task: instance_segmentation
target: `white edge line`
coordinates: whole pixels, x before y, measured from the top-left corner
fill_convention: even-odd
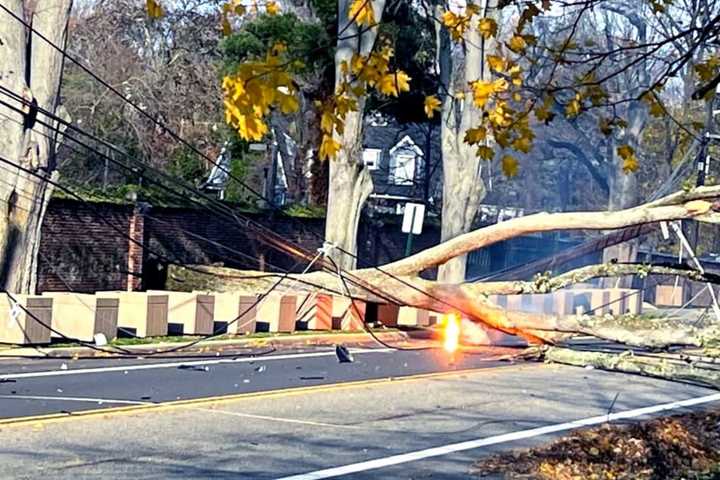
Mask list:
[[[301,358],[307,358],[329,356],[334,356],[336,353],[332,352],[321,352],[275,355],[258,356],[233,359],[207,360],[198,361],[168,362],[151,364],[131,365],[61,370],[59,370],[19,373],[10,373],[0,375],[0,380],[5,380],[70,375],[142,370],[169,368],[174,368],[182,366],[195,366],[219,364],[226,364],[256,362],[260,362]],[[354,354],[376,353],[387,353],[394,352],[394,349],[386,348],[381,349],[350,349]]]
[[[71,401],[95,403],[122,404],[135,405],[157,405],[156,403],[140,401],[126,400],[101,398],[81,397],[48,396],[24,395],[0,395],[0,399],[38,400],[53,401]]]
[[[478,439],[396,455],[307,473],[283,477],[276,480],[317,480],[337,477],[425,459],[477,448],[520,440],[573,429],[600,424],[616,420],[633,418],[656,413],[688,407],[720,400],[720,393],[710,395],[646,407],[605,415],[595,416],[564,423],[551,425]]]
[[[56,401],[71,401],[87,403],[133,405],[144,405],[161,407],[163,403],[117,399],[86,397],[51,396],[31,395],[0,395],[0,399],[29,400]],[[216,409],[205,408],[189,405],[181,407],[190,410],[247,418],[279,422],[323,427],[327,427],[349,429],[359,429],[360,427],[349,425],[335,424],[279,417],[260,415]],[[84,413],[81,411],[69,413],[71,417],[73,413]]]

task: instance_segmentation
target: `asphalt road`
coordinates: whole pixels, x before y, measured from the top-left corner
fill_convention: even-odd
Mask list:
[[[720,395],[705,389],[634,376],[568,367],[527,363],[460,373],[338,387],[332,386],[301,392],[286,392],[212,403],[146,409],[142,411],[65,418],[61,420],[0,426],[0,479],[96,479],[119,478],[148,479],[252,479],[317,480],[322,478],[373,479],[416,479],[435,478],[450,480],[473,478],[472,463],[484,455],[537,443],[576,427],[611,421],[631,421],[645,414],[683,406],[672,402],[692,400],[696,407],[717,405]],[[299,375],[324,374],[337,379],[354,372],[365,376],[379,365],[391,371],[418,369],[409,365],[427,360],[427,353],[359,353],[357,364],[337,365],[333,357],[311,357],[301,360],[266,360],[262,363],[212,366],[209,372],[174,368],[128,371],[135,389],[124,397],[134,398],[156,388],[154,380],[167,376],[200,392],[218,374],[217,382],[228,384],[242,378],[255,382],[265,376],[279,376],[296,383]],[[100,375],[89,373],[36,379],[76,382],[77,387],[107,389],[110,382],[126,377],[123,372]],[[20,377],[13,388],[40,387]],[[262,373],[254,370],[263,364],[267,367]],[[153,398],[162,392],[152,390]]]
[[[422,374],[498,366],[504,362],[492,361],[502,351],[492,348],[474,355],[459,355],[452,360],[443,350],[401,351],[386,349],[353,349],[355,361],[351,363],[339,363],[332,348],[315,348],[303,350],[281,351],[262,356],[253,356],[245,352],[207,358],[176,358],[116,359],[100,358],[80,360],[32,359],[0,359],[0,419],[62,413],[71,414],[79,411],[241,394],[385,378],[394,378]]]

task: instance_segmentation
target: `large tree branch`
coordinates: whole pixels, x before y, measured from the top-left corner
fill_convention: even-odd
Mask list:
[[[533,281],[515,281],[481,282],[475,283],[467,288],[476,290],[478,294],[491,295],[534,294],[541,294],[548,293],[597,278],[605,278],[632,275],[646,276],[652,274],[678,276],[696,281],[720,284],[720,275],[707,272],[701,272],[681,264],[664,264],[660,265],[633,263],[609,263],[581,267],[554,277],[538,274]]]
[[[606,178],[596,167],[580,147],[570,142],[561,141],[550,139],[547,140],[548,145],[554,148],[567,150],[571,153],[585,166],[592,176],[593,178],[603,190],[606,195],[609,194],[609,186]]]
[[[720,186],[698,187],[688,192],[678,192],[650,203],[627,209],[611,212],[584,212],[540,213],[518,218],[476,230],[459,236],[411,256],[383,266],[384,270],[395,275],[411,275],[444,263],[453,258],[507,239],[532,233],[566,230],[609,230],[656,222],[689,219],[712,223],[720,223],[720,216],[715,211],[712,204],[720,195]]]
[[[709,338],[718,338],[717,332],[682,328],[675,318],[645,325],[589,316],[568,316],[544,315],[515,311],[507,311],[488,301],[486,295],[498,293],[541,293],[599,276],[639,274],[649,273],[685,276],[696,280],[717,281],[716,276],[674,266],[623,264],[596,265],[564,274],[552,279],[539,278],[534,282],[522,282],[450,284],[421,279],[415,275],[417,271],[491,243],[527,233],[568,229],[612,229],[647,223],[691,218],[702,221],[717,222],[716,204],[712,203],[720,194],[720,186],[698,188],[687,192],[679,192],[642,206],[615,212],[597,212],[541,214],[520,218],[474,231],[408,258],[380,268],[356,270],[342,273],[351,285],[351,296],[376,301],[390,300],[399,304],[439,312],[458,312],[472,320],[514,335],[519,335],[533,342],[554,342],[580,333],[633,345],[660,347],[676,344],[700,346]],[[263,272],[244,272],[218,267],[196,267],[192,271],[179,267],[171,267],[171,288],[223,291],[234,290],[254,294],[274,288],[278,278]],[[277,290],[305,290],[337,292],[339,281],[336,273],[313,272],[307,274],[289,275],[287,280]],[[382,292],[383,300],[367,291]]]

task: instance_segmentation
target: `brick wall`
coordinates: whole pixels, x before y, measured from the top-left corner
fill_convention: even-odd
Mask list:
[[[127,235],[133,207],[97,203],[90,206],[75,201],[54,199],[49,205],[43,225],[40,247],[38,290],[43,291],[54,291],[71,290],[81,292],[90,292],[101,290],[125,289],[127,285],[128,243]]]
[[[261,261],[265,270],[281,269],[299,272],[307,266],[305,262],[272,247],[252,229],[236,221],[206,210],[152,207],[142,212],[142,218],[133,220],[133,206],[97,203],[90,206],[77,201],[52,199],[43,226],[39,264],[39,291],[63,291],[92,292],[98,290],[127,290],[129,285],[134,288],[162,288],[167,264],[222,264],[231,268],[258,269]],[[361,222],[358,241],[360,267],[374,265],[400,258],[404,255],[406,235],[401,233],[399,223],[385,224]],[[279,235],[313,252],[321,246],[324,227],[324,219],[291,219],[262,214],[243,214]],[[439,229],[428,226],[414,241],[414,251],[430,246],[439,240]],[[143,249],[128,240],[130,234],[143,243]],[[139,254],[142,258],[142,265],[135,260]]]

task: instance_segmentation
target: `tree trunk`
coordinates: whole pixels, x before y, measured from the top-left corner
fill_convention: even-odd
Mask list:
[[[3,181],[0,185],[0,284],[3,289],[18,293],[33,293],[36,287],[37,254],[39,246],[41,224],[52,189],[49,184],[22,170],[23,168],[49,178],[53,175],[55,154],[57,149],[55,129],[35,124],[35,112],[18,100],[3,93],[3,99],[15,108],[0,105],[0,156],[3,160]],[[27,101],[35,102],[41,108],[57,114],[59,108],[59,90],[63,61],[63,56],[38,37],[30,34],[22,24],[8,15],[4,15],[0,28],[0,86],[21,96]],[[24,18],[38,31],[55,44],[63,46],[67,35],[67,26],[72,0],[45,0],[41,3],[18,0],[2,0],[3,4],[19,17]],[[19,168],[4,162],[18,164]],[[48,119],[44,118],[45,122],[52,124]]]
[[[470,231],[482,200],[487,193],[481,175],[482,170],[481,159],[476,155],[473,147],[464,142],[465,130],[480,124],[481,112],[470,99],[460,100],[453,97],[453,93],[465,91],[468,82],[480,79],[487,80],[490,76],[489,68],[485,64],[486,51],[491,47],[479,33],[475,16],[472,25],[467,29],[464,40],[464,56],[459,55],[459,49],[451,41],[446,31],[440,32],[440,73],[443,90],[447,91],[443,103],[441,126],[441,141],[443,168],[443,192],[441,241],[444,242]],[[466,255],[460,255],[441,265],[438,271],[438,280],[447,283],[459,283],[465,281],[466,267]],[[494,1],[490,1],[487,8],[487,15],[494,15],[497,11]]]
[[[336,246],[331,255],[337,264],[344,269],[354,269],[356,264],[355,255],[357,251],[357,230],[363,205],[373,189],[371,176],[362,162],[362,149],[364,98],[358,100],[358,110],[347,112],[343,133],[335,136],[341,147],[336,159],[330,161],[329,169],[328,202],[326,218],[325,239]],[[348,18],[349,9],[352,2],[348,0],[338,0],[338,31],[343,33],[338,37],[335,59],[336,86],[340,85],[343,79],[341,68],[344,61],[350,66],[353,52],[365,56],[372,51],[377,35],[378,27],[360,30],[356,22]],[[376,21],[380,22],[385,4],[385,0],[372,0],[372,5]]]
[[[609,139],[607,150],[608,166],[609,192],[608,211],[616,211],[632,207],[637,204],[638,186],[636,173],[623,173],[622,166],[623,160],[618,156],[616,148],[617,142]],[[603,253],[603,262],[617,261],[622,262],[633,262],[637,257],[638,241],[635,239],[606,248]],[[637,144],[637,138],[631,138],[629,134],[625,140],[631,142],[634,148]],[[626,282],[621,281],[621,286],[627,287]]]
[[[716,281],[720,278],[678,268],[671,270],[643,266],[604,265],[562,275],[553,279],[539,279],[534,282],[497,282],[469,284],[444,283],[421,279],[417,273],[444,263],[453,258],[506,239],[528,234],[551,231],[591,229],[600,230],[613,229],[663,221],[689,219],[720,224],[720,186],[697,188],[688,192],[679,192],[640,206],[616,212],[587,212],[541,213],[517,218],[470,232],[401,260],[382,266],[381,270],[371,268],[342,273],[350,280],[350,294],[354,297],[383,302],[388,295],[396,303],[438,312],[456,312],[471,320],[508,333],[521,336],[532,342],[555,342],[574,335],[583,334],[634,345],[640,344],[658,348],[676,344],[700,346],[720,339],[720,332],[715,324],[708,329],[692,328],[685,330],[675,319],[651,324],[638,323],[637,319],[620,317],[614,320],[602,317],[542,315],[505,310],[488,301],[487,294],[545,292],[591,278],[634,274],[645,275],[649,273],[685,275],[696,280]],[[259,272],[248,272],[216,267],[196,267],[192,270],[173,266],[170,275],[178,280],[176,287],[220,291],[262,292],[273,286],[277,280]],[[306,274],[290,275],[294,290],[307,289],[345,295],[339,287],[337,273],[319,271]]]
[[[638,201],[638,185],[637,172],[623,172],[623,159],[618,156],[617,145],[628,145],[637,151],[640,144],[642,135],[648,119],[648,112],[646,106],[637,99],[628,103],[626,117],[627,125],[619,136],[609,139],[607,148],[609,191],[608,210],[617,211],[637,205]],[[632,262],[636,260],[639,241],[635,239],[606,249],[603,253],[603,258],[606,262],[612,259],[622,262]],[[646,20],[639,15],[636,11],[627,7],[612,10],[621,15],[635,28],[639,45],[644,45],[647,40],[647,29]],[[637,73],[625,72],[625,85],[636,85],[635,90],[641,93],[650,82],[649,67],[644,59],[638,67]],[[607,43],[609,47],[614,46],[615,41],[611,33],[606,29]],[[628,279],[619,279],[618,286],[629,287]],[[616,79],[615,91],[627,94]]]

